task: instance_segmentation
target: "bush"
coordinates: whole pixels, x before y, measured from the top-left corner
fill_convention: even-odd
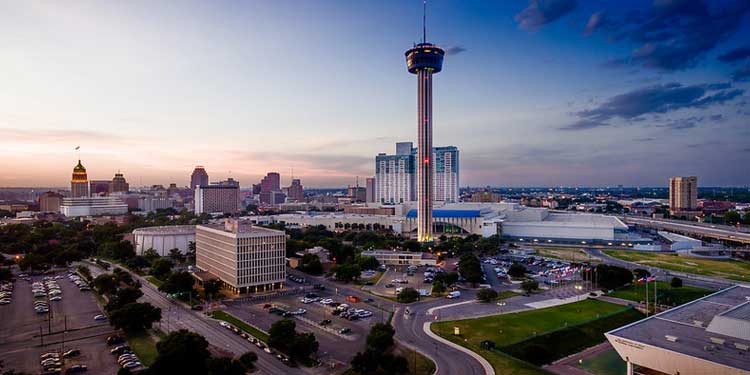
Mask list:
[[[521,287],[525,292],[530,293],[535,290],[539,289],[539,283],[534,280],[528,279],[524,281],[523,281],[521,285]]]
[[[677,277],[673,277],[671,280],[670,285],[673,288],[681,288],[683,285],[683,280]]]
[[[485,289],[480,289],[477,294],[476,298],[481,301],[484,302],[491,302],[497,298],[498,297],[498,293],[492,289],[487,288]]]
[[[509,267],[508,271],[508,275],[514,278],[520,278],[525,276],[527,272],[526,268],[522,264],[515,262]]]
[[[404,288],[397,296],[397,300],[400,302],[408,303],[413,302],[419,299],[419,292],[412,288]]]
[[[252,351],[248,351],[239,357],[239,361],[247,370],[251,370],[255,367],[254,362],[257,361],[258,357],[256,353]]]

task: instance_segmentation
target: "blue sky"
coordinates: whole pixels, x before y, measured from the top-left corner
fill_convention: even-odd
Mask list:
[[[421,37],[421,1],[385,1],[152,2],[148,1],[0,2],[0,83],[0,157],[10,165],[0,175],[0,186],[65,185],[78,155],[72,150],[78,145],[91,178],[109,178],[120,169],[133,185],[176,182],[184,186],[194,165],[204,165],[213,181],[233,175],[246,187],[271,170],[280,172],[286,184],[292,171],[307,186],[342,186],[374,173],[374,156],[379,152],[393,152],[395,142],[416,139],[416,81],[406,72],[403,52]],[[747,104],[750,75],[750,5],[744,1],[544,1],[431,1],[428,6],[428,39],[450,51],[434,84],[434,145],[456,145],[461,151],[462,185],[547,186],[666,185],[668,175],[699,175],[702,185],[750,185],[750,109]]]

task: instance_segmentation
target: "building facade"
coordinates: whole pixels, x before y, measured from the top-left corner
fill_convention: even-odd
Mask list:
[[[90,196],[105,196],[109,194],[111,189],[111,180],[90,180],[89,185],[89,192]]]
[[[195,225],[175,225],[173,226],[167,226],[147,227],[136,229],[132,232],[134,240],[136,254],[141,255],[149,249],[154,249],[160,256],[169,256],[170,250],[177,248],[183,254],[187,254],[191,242],[195,242]]]
[[[376,258],[380,264],[389,265],[405,265],[424,266],[422,265],[432,266],[436,265],[438,259],[429,254],[420,252],[401,252],[389,250],[372,250],[368,251],[364,251],[360,254],[363,256],[371,256]]]
[[[79,159],[77,164],[74,168],[72,175],[71,182],[71,197],[89,197],[89,188],[86,170]]]
[[[203,166],[196,166],[193,171],[191,175],[191,179],[190,186],[191,189],[195,189],[197,185],[202,187],[209,185],[209,177]]]
[[[694,212],[698,211],[697,194],[698,181],[696,176],[690,176],[688,177],[671,177],[670,180],[669,199],[670,207],[670,211],[673,215],[677,215]]]
[[[113,178],[110,185],[110,193],[127,193],[129,190],[129,184],[124,177],[123,174],[118,171]]]
[[[286,194],[290,201],[299,202],[304,202],[305,198],[304,189],[299,179],[292,179],[291,185],[286,189]]]
[[[437,147],[433,148],[434,172],[434,201],[445,202],[454,202],[458,201],[459,193],[459,152],[457,147],[453,146]]]
[[[39,209],[40,212],[52,212],[59,213],[61,204],[62,203],[63,195],[50,191],[48,191],[40,195],[38,199]]]
[[[286,232],[263,228],[240,222],[233,219],[228,219],[222,224],[196,225],[196,267],[219,279],[227,289],[239,294],[272,291],[282,288],[286,277],[285,265],[286,247]]]
[[[374,177],[368,177],[370,178],[366,178],[366,202],[368,203],[372,203],[376,202],[376,181]]]
[[[217,185],[209,185],[207,186],[196,186],[194,200],[196,214],[207,213],[234,213],[239,211],[239,186]]]
[[[62,214],[68,217],[90,216],[101,215],[122,215],[128,213],[128,206],[120,198],[109,196],[107,197],[89,197],[63,198],[60,208]]]

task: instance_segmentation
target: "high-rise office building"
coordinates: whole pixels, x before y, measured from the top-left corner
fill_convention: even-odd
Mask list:
[[[90,180],[89,185],[89,192],[90,196],[108,196],[111,189],[111,180]]]
[[[412,142],[398,142],[396,146],[396,155],[379,154],[376,158],[376,175],[374,183],[374,201],[382,203],[402,203],[416,200],[416,185],[417,177],[415,173],[416,169],[418,150],[412,147]],[[456,146],[433,147],[432,157],[434,161],[433,178],[433,201],[458,202],[459,172],[459,150]]]
[[[246,293],[263,292],[282,288],[285,278],[286,234],[282,231],[263,228],[240,222],[235,219],[226,219],[224,224],[208,224],[196,226],[195,238],[196,242],[196,267],[208,273],[221,280],[225,287],[236,293]]]
[[[456,146],[449,146],[445,147],[436,147],[433,149],[434,171],[434,201],[454,202],[458,201],[459,175],[459,152]]]
[[[202,187],[209,185],[209,177],[203,166],[196,166],[194,170],[191,175],[191,179],[190,186],[191,189],[195,189],[197,185]]]
[[[129,185],[125,178],[124,178],[123,174],[118,171],[114,176],[111,182],[110,187],[110,193],[114,193],[127,192],[129,191]]]
[[[368,203],[372,203],[376,201],[376,179],[373,177],[368,177],[370,178],[366,178],[366,202]]]
[[[417,75],[418,131],[418,142],[416,163],[417,177],[417,198],[418,202],[417,241],[426,242],[432,241],[432,218],[434,163],[432,156],[432,76],[442,70],[443,57],[445,53],[443,49],[427,42],[426,35],[426,22],[423,17],[423,41],[405,52],[408,71]]]
[[[261,181],[261,192],[265,192],[274,191],[280,190],[280,177],[279,173],[275,172],[269,172]]]
[[[670,211],[672,215],[689,214],[694,213],[698,211],[697,194],[698,181],[696,176],[690,176],[688,177],[671,177],[669,194]]]
[[[211,184],[213,185],[203,186],[198,185],[195,188],[194,203],[195,207],[194,210],[196,214],[207,213],[234,213],[238,211],[240,207],[239,186],[234,186]]]
[[[347,196],[351,198],[352,202],[365,202],[367,197],[366,198],[367,193],[365,187],[355,186],[349,186],[347,190]]]
[[[291,185],[289,187],[285,188],[286,192],[286,196],[290,201],[301,202],[305,201],[304,189],[301,183],[300,179],[292,179]]]
[[[375,201],[382,203],[402,203],[416,200],[415,180],[416,180],[414,153],[411,142],[400,142],[396,144],[396,155],[390,155],[381,153],[376,156],[376,166],[375,170],[376,176]]]
[[[86,170],[79,159],[77,164],[74,168],[72,175],[71,182],[71,197],[89,197],[89,188]]]

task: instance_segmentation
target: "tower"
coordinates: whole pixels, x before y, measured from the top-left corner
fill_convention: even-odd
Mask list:
[[[71,182],[71,197],[85,197],[89,196],[87,174],[86,170],[79,159],[77,164],[74,168],[72,175]]]
[[[195,189],[196,186],[204,187],[209,185],[209,179],[208,175],[203,166],[196,166],[194,170],[191,175],[191,179],[190,186],[191,189]]]
[[[418,224],[418,241],[423,242],[432,241],[433,172],[432,148],[432,76],[442,70],[443,59],[445,54],[444,50],[426,41],[426,1],[424,5],[425,9],[423,17],[423,41],[405,52],[408,70],[411,74],[416,74],[418,83],[417,88],[418,141],[417,154],[417,176]]]

